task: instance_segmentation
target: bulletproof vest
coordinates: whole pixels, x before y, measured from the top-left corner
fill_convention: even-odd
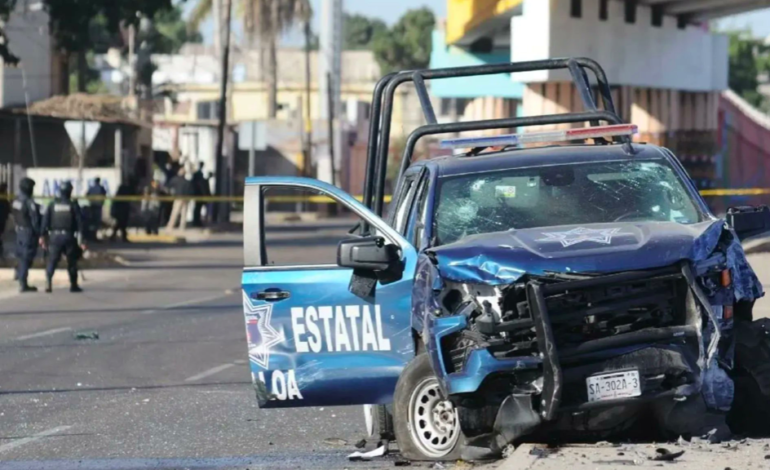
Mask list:
[[[32,229],[37,228],[32,226],[32,216],[29,212],[34,209],[30,203],[29,199],[23,198],[16,198],[12,204],[12,209],[14,221],[17,228],[21,228]]]
[[[57,231],[64,231],[73,232],[75,228],[75,220],[71,201],[57,200],[48,208],[51,212],[50,217],[50,230]]]

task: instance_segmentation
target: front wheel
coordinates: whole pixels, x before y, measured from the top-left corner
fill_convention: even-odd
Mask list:
[[[398,380],[394,397],[394,423],[395,435],[402,455],[409,460],[455,460],[460,458],[460,448],[464,440],[459,424],[458,414],[452,403],[443,396],[427,355],[422,354],[417,356],[406,366]]]

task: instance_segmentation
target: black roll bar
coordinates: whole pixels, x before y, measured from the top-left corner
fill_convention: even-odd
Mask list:
[[[585,69],[590,70],[595,75],[605,111],[616,114],[610,88],[603,68],[596,62],[587,58],[564,58],[535,61],[415,71],[407,71],[386,75],[376,85],[373,96],[367,156],[366,177],[364,189],[364,204],[378,215],[382,214],[385,178],[387,169],[387,155],[389,146],[394,97],[397,87],[406,82],[414,82],[429,126],[435,126],[435,114],[429,100],[424,80],[465,77],[544,70],[569,69],[574,83],[579,91],[585,108],[591,112],[597,109],[590,88],[590,84]],[[471,130],[494,129],[499,127],[468,127],[461,130]],[[557,121],[545,121],[538,124],[551,124]],[[487,121],[476,121],[477,124]]]
[[[406,143],[399,173],[398,182],[410,165],[415,146],[420,138],[430,135],[460,132],[472,130],[488,130],[554,124],[563,124],[587,122],[596,122],[603,121],[613,124],[623,124],[622,119],[614,113],[607,111],[592,111],[588,112],[549,115],[476,121],[459,122],[451,123],[426,125],[418,128],[409,135]],[[398,192],[398,186],[395,191]]]

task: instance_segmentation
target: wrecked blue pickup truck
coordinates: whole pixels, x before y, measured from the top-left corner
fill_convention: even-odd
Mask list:
[[[403,456],[416,460],[487,459],[499,455],[507,444],[527,439],[596,440],[628,435],[639,428],[656,430],[656,438],[708,434],[717,439],[732,432],[762,432],[770,415],[770,324],[752,319],[753,302],[764,293],[744,254],[739,240],[770,230],[770,211],[766,208],[732,208],[723,220],[711,213],[676,157],[665,148],[632,142],[635,126],[624,123],[615,113],[606,78],[599,64],[587,59],[555,59],[549,61],[399,73],[385,77],[375,89],[364,203],[335,187],[314,179],[283,177],[248,178],[245,195],[243,297],[252,378],[261,408],[366,404],[370,432],[395,439]],[[436,122],[425,85],[425,80],[559,68],[569,70],[587,112],[442,124]],[[272,265],[265,248],[265,201],[273,190],[299,188],[331,198],[361,219],[357,236],[341,241],[334,264]],[[388,215],[382,218],[393,93],[401,83],[414,82],[428,122],[409,137]],[[562,130],[443,140],[441,146],[453,149],[454,155],[411,162],[417,140],[430,135],[560,124]],[[595,73],[604,109],[596,105],[586,71]]]

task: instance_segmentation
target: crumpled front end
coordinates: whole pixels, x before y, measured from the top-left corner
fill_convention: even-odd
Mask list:
[[[413,309],[436,372],[444,391],[458,406],[463,431],[473,441],[474,436],[494,436],[500,446],[548,425],[556,429],[577,415],[594,416],[597,420],[582,419],[581,429],[593,432],[619,428],[647,403],[676,404],[700,396],[709,410],[728,411],[733,400],[733,385],[727,373],[732,366],[732,320],[741,303],[762,296],[761,287],[732,232],[717,222],[704,229],[689,247],[688,256],[665,266],[606,273],[547,272],[535,274],[485,258],[484,263],[503,275],[506,283],[487,270],[485,276],[459,280],[456,272],[444,277],[435,254],[422,257],[418,272]],[[679,419],[668,407],[662,421]],[[670,428],[681,429],[681,422],[671,422]]]

